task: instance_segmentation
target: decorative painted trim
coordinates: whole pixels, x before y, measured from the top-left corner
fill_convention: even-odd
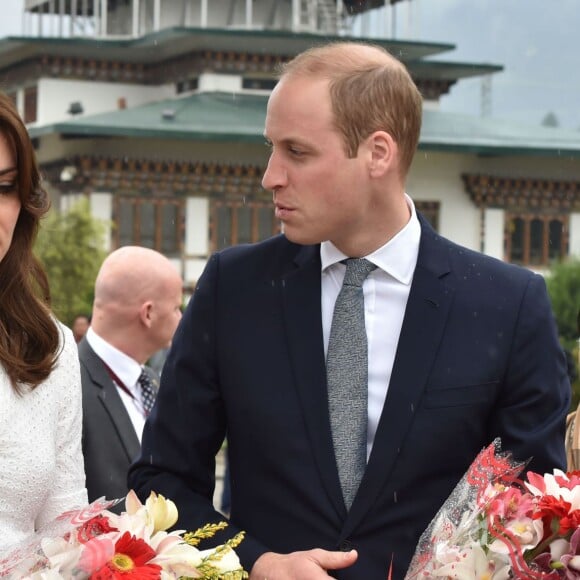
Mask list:
[[[519,178],[477,174],[463,174],[462,177],[466,191],[475,205],[479,207],[502,208],[535,211],[539,210],[546,211],[571,212],[580,210],[580,181],[569,181],[544,178],[521,177]]]
[[[23,61],[3,71],[2,81],[5,92],[41,78],[52,78],[156,85],[187,82],[205,72],[232,74],[254,77],[274,78],[280,64],[291,59],[291,55],[254,54],[245,52],[204,50],[196,51],[158,63],[150,64],[54,55],[47,55]],[[434,100],[447,93],[456,80],[445,80],[419,77],[414,79],[425,99]]]
[[[109,191],[118,195],[150,195],[158,197],[183,196],[210,196],[214,198],[238,198],[243,195],[267,200],[271,195],[262,188],[261,183],[263,168],[256,165],[229,164],[214,162],[197,162],[88,156],[81,156],[57,164],[44,166],[43,171],[47,179],[64,192],[93,191]],[[72,180],[64,182],[59,179],[64,165],[76,167],[76,172]]]

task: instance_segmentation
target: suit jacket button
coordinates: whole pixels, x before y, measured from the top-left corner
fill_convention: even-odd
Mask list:
[[[353,549],[354,549],[354,546],[351,541],[347,540],[344,540],[340,542],[339,546],[339,550],[344,552],[348,552]]]

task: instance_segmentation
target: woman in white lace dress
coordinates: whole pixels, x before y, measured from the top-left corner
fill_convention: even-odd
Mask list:
[[[77,348],[70,330],[59,324],[51,315],[49,307],[49,291],[46,276],[31,252],[41,218],[48,209],[48,198],[40,183],[40,176],[29,137],[11,101],[0,93],[0,555],[29,536],[64,511],[85,505],[87,501],[81,446],[82,417],[80,375]]]

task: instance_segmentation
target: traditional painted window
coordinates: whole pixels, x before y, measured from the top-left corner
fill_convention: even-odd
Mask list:
[[[541,214],[522,212],[506,212],[505,253],[506,261],[527,266],[548,266],[553,262],[561,259],[568,254],[568,214]]]
[[[415,207],[417,212],[421,213],[435,230],[435,231],[439,231],[439,222],[440,202],[436,201],[426,201],[414,200]]]
[[[154,249],[168,256],[177,256],[181,254],[184,235],[184,203],[182,199],[128,196],[122,196],[115,199],[114,221],[116,226],[114,230],[115,246],[136,245]]]
[[[280,232],[279,222],[275,219],[273,206],[271,200],[242,200],[238,201],[228,200],[214,200],[211,205],[211,215],[210,234],[212,251],[239,244],[256,242],[267,238]]]

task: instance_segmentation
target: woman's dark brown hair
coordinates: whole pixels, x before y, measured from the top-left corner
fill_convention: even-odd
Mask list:
[[[22,392],[22,383],[34,388],[48,377],[56,363],[59,347],[59,329],[50,312],[50,295],[47,277],[41,265],[33,254],[33,245],[38,232],[40,219],[48,210],[50,205],[47,194],[40,184],[41,179],[32,144],[27,131],[12,101],[0,92],[0,131],[6,138],[8,145],[13,147],[17,171],[16,182],[21,208],[10,246],[5,256],[0,262],[0,360],[16,391]]]

